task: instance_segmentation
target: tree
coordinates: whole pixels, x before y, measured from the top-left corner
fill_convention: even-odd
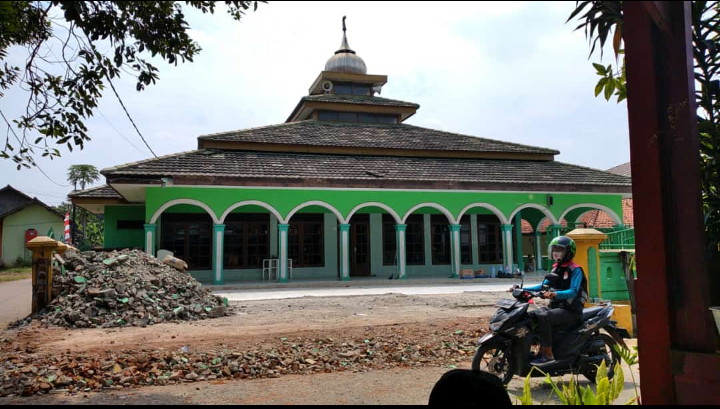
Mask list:
[[[91,184],[101,178],[96,166],[85,164],[80,165],[73,165],[68,168],[67,180],[74,185],[74,190],[77,190],[77,185],[80,184],[81,190],[85,189],[86,185]],[[77,239],[86,237],[87,227],[87,211],[81,209],[80,217],[81,219],[79,234],[75,226],[77,218],[75,204],[72,207],[72,221],[73,225],[71,229],[71,236],[73,243],[77,244],[82,241]]]
[[[74,190],[77,190],[77,185],[80,184],[81,190],[84,190],[87,185],[97,181],[100,179],[100,174],[95,166],[87,164],[81,164],[79,165],[73,165],[68,168],[67,177],[68,182],[72,183],[74,187]]]
[[[692,1],[693,48],[695,67],[695,79],[698,86],[696,93],[696,101],[699,109],[697,117],[700,143],[701,181],[703,208],[705,220],[705,230],[709,248],[720,251],[720,168],[718,162],[720,152],[720,2]],[[591,45],[591,57],[599,40],[600,52],[613,31],[613,49],[617,60],[623,54],[622,45],[623,13],[622,2],[618,1],[579,1],[567,21],[577,17],[582,21],[575,29],[584,28]],[[626,97],[626,81],[623,58],[618,71],[613,70],[612,65],[605,66],[596,63],[592,64],[601,77],[595,89],[595,95],[603,94],[608,101],[614,95],[619,103]]]
[[[192,60],[201,49],[188,35],[189,26],[185,19],[183,7],[195,8],[205,14],[213,14],[219,2],[211,1],[44,1],[0,1],[0,99],[6,90],[17,87],[26,92],[27,98],[23,114],[11,121],[0,108],[0,116],[7,127],[5,143],[0,151],[0,157],[16,161],[18,169],[32,166],[35,162],[36,149],[51,158],[61,155],[59,148],[64,144],[71,152],[74,146],[82,148],[90,138],[85,122],[92,115],[107,85],[113,88],[113,81],[123,73],[137,77],[136,90],[141,91],[158,80],[158,69],[148,61],[146,57],[159,57],[171,64]],[[228,13],[238,21],[251,6],[256,11],[258,1],[225,1]],[[14,46],[27,47],[27,59],[21,67],[8,63],[8,49]]]

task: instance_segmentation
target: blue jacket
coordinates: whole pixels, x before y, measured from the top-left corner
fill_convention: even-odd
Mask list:
[[[563,285],[554,284],[545,279],[538,285],[527,287],[524,288],[531,291],[537,291],[541,290],[543,285],[549,285],[556,294],[554,301],[567,300],[568,307],[573,306],[581,310],[584,303],[588,297],[587,293],[586,282],[582,268],[571,261],[563,264],[554,263],[553,267],[553,271],[561,270],[560,283],[563,282],[564,271],[570,270],[569,277],[571,283]]]

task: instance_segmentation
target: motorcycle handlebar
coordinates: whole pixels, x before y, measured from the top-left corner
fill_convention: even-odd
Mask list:
[[[528,290],[518,287],[517,287],[512,290],[513,297],[521,301],[528,301],[533,298],[538,297],[542,299],[546,299],[545,294],[550,290],[546,290],[534,291]]]

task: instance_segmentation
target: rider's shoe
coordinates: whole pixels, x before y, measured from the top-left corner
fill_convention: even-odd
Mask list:
[[[543,355],[538,358],[530,362],[530,365],[536,366],[540,365],[544,365],[549,363],[554,362],[555,358],[550,358]]]

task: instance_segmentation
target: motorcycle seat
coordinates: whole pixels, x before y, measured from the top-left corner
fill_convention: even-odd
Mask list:
[[[596,315],[605,308],[602,306],[594,306],[587,308],[583,309],[582,321],[584,322],[585,321]]]

